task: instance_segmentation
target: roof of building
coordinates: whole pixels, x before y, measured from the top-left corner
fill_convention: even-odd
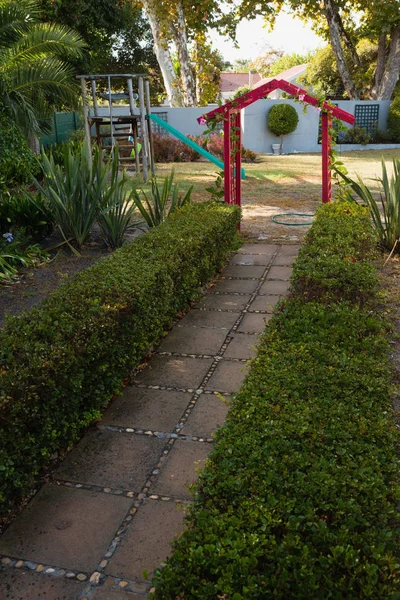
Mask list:
[[[220,92],[224,93],[229,92],[234,92],[238,89],[245,86],[249,86],[249,78],[250,80],[250,86],[253,86],[261,80],[261,76],[257,73],[239,72],[221,72],[220,81]]]
[[[305,71],[307,67],[307,64],[297,65],[278,74],[272,77],[266,78],[261,79],[255,83],[252,87],[256,89],[274,79],[284,80],[289,82],[293,82],[297,77]]]

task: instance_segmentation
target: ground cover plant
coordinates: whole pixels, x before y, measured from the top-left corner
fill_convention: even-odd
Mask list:
[[[376,311],[376,299],[370,285],[370,275],[360,284],[361,294],[343,299],[341,285],[330,287],[324,284],[321,273],[329,276],[326,264],[316,268],[313,282],[309,257],[317,249],[345,268],[348,258],[355,265],[369,264],[375,240],[367,209],[343,202],[322,207],[301,251],[293,275],[293,294],[271,321],[263,337],[251,371],[231,406],[226,424],[218,432],[215,447],[201,477],[194,504],[189,512],[187,529],[175,545],[174,553],[153,581],[156,599],[241,600],[272,598],[282,599],[397,598],[399,588],[399,516],[395,505],[399,498],[397,448],[399,437],[394,424],[390,393],[390,373],[388,363],[387,326]],[[304,294],[304,273],[308,269],[311,294]],[[359,273],[354,271],[346,276],[359,278]],[[331,244],[334,234],[338,244]]]
[[[235,234],[240,212],[238,208],[216,203],[204,203],[200,205],[190,205],[176,212],[165,222],[74,277],[63,285],[38,308],[8,320],[6,327],[0,333],[0,508],[5,511],[12,501],[30,490],[34,477],[52,454],[68,446],[100,411],[120,388],[122,381],[195,295],[223,264]]]

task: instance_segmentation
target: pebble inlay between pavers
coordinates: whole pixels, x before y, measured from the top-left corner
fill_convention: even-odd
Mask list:
[[[187,407],[179,420],[173,432],[164,432],[108,425],[98,427],[118,432],[157,437],[167,441],[157,463],[139,493],[129,490],[124,490],[83,484],[60,480],[53,481],[59,485],[81,488],[111,495],[121,495],[132,499],[132,504],[104,555],[93,573],[65,569],[52,565],[45,565],[12,557],[0,556],[0,562],[3,566],[30,570],[42,575],[69,578],[88,583],[81,595],[81,599],[90,599],[96,590],[105,588],[142,594],[148,592],[151,584],[145,584],[132,580],[105,575],[104,571],[145,499],[161,502],[189,503],[187,499],[177,498],[151,493],[151,487],[157,479],[165,461],[177,440],[204,443],[213,443],[213,438],[190,436],[180,434],[201,394],[230,395],[228,391],[212,391],[203,389],[208,383],[245,316],[261,288],[267,281],[268,271],[272,265],[290,266],[293,258],[288,251],[286,261],[280,253],[280,246],[275,246],[268,259],[263,276],[259,278],[221,277],[230,281],[244,279],[257,281],[257,286],[244,308],[239,311],[218,309],[214,311],[237,313],[238,316],[234,324],[227,334],[224,342],[216,355],[183,355],[176,353],[159,353],[165,355],[213,359],[212,364],[197,388],[176,388],[158,385],[133,384],[137,386],[151,389],[183,391],[193,394]],[[220,295],[249,296],[245,293],[225,292],[217,292],[212,295]],[[245,359],[225,359],[225,361],[244,363]],[[246,254],[250,255],[256,252],[246,250]],[[200,308],[201,311],[213,309]],[[262,313],[266,311],[252,311]]]

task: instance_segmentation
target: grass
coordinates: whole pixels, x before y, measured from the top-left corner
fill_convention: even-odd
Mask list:
[[[301,237],[306,233],[307,227],[290,228],[272,223],[271,218],[274,214],[282,212],[314,212],[321,201],[321,154],[300,154],[276,156],[259,154],[256,164],[244,164],[247,177],[242,183],[242,197],[243,215],[242,228],[244,233],[254,237],[265,233],[272,240],[286,238],[293,235]],[[217,169],[212,163],[202,161],[194,163],[177,163],[173,165],[176,173],[176,181],[180,182],[182,191],[186,191],[193,183],[194,187],[192,198],[200,202],[209,195],[204,189],[215,181]],[[389,149],[383,152],[373,150],[341,153],[341,156],[352,178],[357,172],[366,180],[378,176],[381,170],[380,163],[382,154],[388,162],[394,157],[400,158],[400,150]],[[171,164],[158,164],[157,169],[158,176],[162,177],[171,171]],[[373,182],[368,181],[368,185],[374,187]]]

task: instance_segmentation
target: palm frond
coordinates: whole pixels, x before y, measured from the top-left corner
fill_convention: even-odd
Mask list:
[[[20,37],[23,33],[28,31],[32,24],[39,21],[40,15],[40,8],[37,0],[0,0],[0,47],[6,47]]]

